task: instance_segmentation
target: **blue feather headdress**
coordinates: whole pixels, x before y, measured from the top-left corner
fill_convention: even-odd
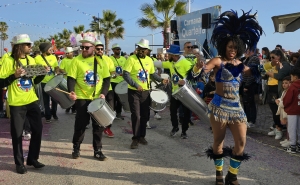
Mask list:
[[[216,24],[215,25],[211,39],[212,44],[216,47],[223,40],[228,37],[235,37],[233,36],[240,38],[246,46],[246,49],[255,50],[258,42],[263,32],[262,28],[259,24],[255,17],[257,13],[253,14],[255,15],[250,15],[251,9],[250,11],[245,13],[243,10],[243,16],[239,17],[236,11],[230,10],[232,11],[227,11],[221,14],[219,18],[212,24]]]

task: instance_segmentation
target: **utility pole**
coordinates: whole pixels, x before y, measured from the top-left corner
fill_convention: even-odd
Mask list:
[[[99,12],[98,14],[98,21],[99,31],[98,36],[98,40],[100,40],[100,32],[101,22],[100,24]]]
[[[188,6],[187,11],[189,14],[190,12],[191,0],[187,0],[187,4],[188,5],[187,8]]]
[[[154,49],[154,34],[148,34],[152,36],[152,52]]]

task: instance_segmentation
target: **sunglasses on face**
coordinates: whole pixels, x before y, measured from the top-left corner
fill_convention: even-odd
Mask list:
[[[120,49],[112,49],[115,50],[122,50]]]
[[[31,47],[31,43],[26,43],[25,45],[30,48]]]
[[[98,51],[103,51],[105,49],[103,48],[94,48]]]
[[[91,46],[80,46],[80,49],[83,50],[89,50],[89,48],[93,47]]]
[[[186,46],[186,48],[191,49],[193,49],[193,46]]]

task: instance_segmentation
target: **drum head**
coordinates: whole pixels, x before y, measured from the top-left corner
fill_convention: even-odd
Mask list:
[[[97,99],[96,99],[91,102],[88,106],[88,108],[87,106],[88,112],[95,112],[103,107],[103,106],[105,102],[105,100],[101,98]]]
[[[124,81],[120,82],[120,83],[116,85],[115,89],[115,93],[118,94],[126,94],[128,91],[128,83],[125,81]]]
[[[150,95],[151,99],[158,103],[166,103],[168,101],[168,97],[167,93],[163,92],[165,91],[159,90],[154,90],[156,91],[152,91]]]
[[[151,88],[154,89],[158,89],[156,87],[157,85],[153,82],[151,80]]]
[[[55,88],[60,84],[63,79],[63,75],[57,75],[48,82],[47,83],[44,88],[45,92],[51,91],[51,90]]]

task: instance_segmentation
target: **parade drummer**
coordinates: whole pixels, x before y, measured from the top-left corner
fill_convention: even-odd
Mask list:
[[[161,68],[165,68],[170,70],[172,86],[172,93],[176,90],[181,86],[185,85],[185,84],[187,80],[188,73],[193,69],[193,64],[182,55],[181,56],[180,50],[180,46],[176,45],[170,45],[170,47],[167,51],[169,59],[169,61],[165,62],[154,62],[155,67]],[[185,106],[178,100],[177,100],[173,97],[171,97],[170,104],[170,114],[171,118],[172,126],[173,127],[170,133],[170,136],[175,136],[178,131],[179,131],[178,122],[177,112],[179,107],[182,106],[184,114],[182,125],[182,129],[181,138],[183,139],[187,139],[188,137],[186,131],[187,131],[189,127],[190,117],[190,110]]]
[[[108,68],[108,72],[109,72],[112,78],[111,79],[115,78],[116,76],[115,67],[113,62],[108,56],[104,55],[104,47],[103,43],[99,40],[98,39],[95,43],[95,56],[98,60],[101,63],[106,64]],[[114,93],[112,87],[112,85],[110,85],[109,88],[109,90],[105,98],[110,107],[114,110]],[[112,138],[114,137],[114,135],[110,128],[111,128],[112,124],[111,124],[104,129],[104,134],[108,135],[106,136]]]
[[[103,161],[108,158],[101,152],[102,146],[102,134],[105,128],[101,126],[93,119],[91,119],[90,115],[87,111],[87,108],[93,99],[100,98],[105,99],[105,95],[107,94],[110,84],[110,76],[108,68],[105,63],[100,63],[94,55],[95,47],[95,43],[96,39],[92,36],[84,36],[83,40],[80,41],[81,44],[80,49],[82,50],[82,54],[78,55],[73,61],[67,78],[69,93],[70,91],[70,98],[75,101],[77,114],[76,114],[73,138],[73,149],[72,156],[75,160],[80,157],[80,146],[84,138],[86,126],[89,124],[90,119],[92,120],[93,134],[93,140],[94,158]]]
[[[72,47],[67,47],[65,51],[65,53],[66,57],[64,58],[63,59],[60,64],[59,68],[61,69],[62,73],[66,74],[64,76],[67,80],[67,74],[68,74],[71,67],[73,58],[74,58],[73,55],[74,54],[73,51],[74,51]],[[72,108],[72,114],[76,114],[76,110],[75,103],[72,107],[68,108],[67,108],[65,112],[68,113],[69,113]]]
[[[155,71],[152,59],[146,55],[146,50],[149,49],[149,41],[145,39],[141,39],[137,46],[137,54],[130,56],[124,66],[123,71],[123,76],[124,80],[128,83],[128,100],[130,105],[132,126],[133,134],[131,146],[131,149],[137,149],[139,143],[145,145],[149,144],[145,138],[146,134],[146,124],[149,119],[149,115],[150,107],[149,109],[150,101],[150,77],[156,81],[166,84],[168,83],[168,79],[163,79],[158,76]]]
[[[41,111],[38,104],[38,98],[35,92],[33,85],[41,82],[45,76],[38,76],[34,78],[24,77],[26,73],[22,67],[29,65],[36,65],[35,60],[29,56],[31,50],[32,42],[27,34],[22,34],[15,37],[14,45],[12,50],[12,54],[4,60],[3,65],[0,70],[0,88],[8,86],[8,99],[11,116],[11,133],[12,139],[14,160],[16,165],[16,169],[17,173],[22,174],[28,173],[24,165],[24,161],[22,143],[22,135],[25,119],[28,119],[32,131],[27,160],[27,165],[37,168],[41,168],[45,166],[43,163],[38,162],[41,144],[42,132],[43,125],[42,124]]]
[[[123,66],[124,66],[126,62],[126,58],[122,56],[121,55],[121,47],[117,44],[113,44],[112,46],[112,50],[114,54],[111,56],[110,57],[111,59],[114,63],[115,68],[116,76],[115,78],[111,78],[111,81],[112,89],[114,93],[114,109],[116,112],[116,119],[120,119],[122,120],[124,119],[121,114],[122,110],[122,104],[118,96],[115,92],[115,88],[117,84],[123,81],[124,81],[122,74],[123,72]]]
[[[45,110],[45,115],[46,123],[50,123],[52,117],[56,120],[58,119],[57,114],[57,102],[47,94],[44,90],[45,85],[53,78],[55,77],[55,74],[59,74],[61,72],[59,66],[58,68],[58,64],[56,56],[51,53],[53,53],[53,49],[51,43],[42,43],[38,46],[42,54],[35,57],[36,64],[40,64],[41,65],[50,67],[50,70],[41,83],[42,89],[43,98]],[[51,110],[50,107],[50,99],[51,101]]]

